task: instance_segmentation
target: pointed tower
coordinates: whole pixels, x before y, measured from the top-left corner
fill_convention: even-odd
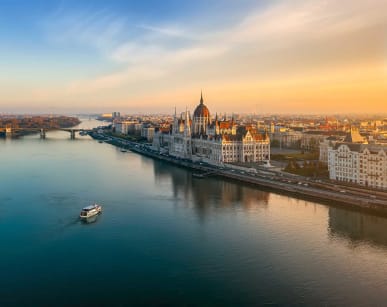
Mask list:
[[[206,135],[207,133],[207,126],[209,125],[210,121],[210,113],[208,109],[204,104],[203,95],[201,90],[200,104],[199,102],[199,104],[196,108],[194,112],[193,119],[193,133],[195,136]]]
[[[173,129],[172,127],[173,134],[176,134],[178,131],[179,130],[178,125],[178,120],[176,111],[176,107],[175,105],[175,110],[173,122]]]
[[[220,133],[219,126],[218,116],[216,112],[215,121],[215,135],[218,135]]]
[[[185,113],[184,126],[183,145],[183,154],[185,158],[191,158],[192,152],[191,132],[190,117],[189,110],[188,112],[187,107]]]
[[[184,136],[187,137],[189,136],[190,138],[191,134],[190,119],[190,117],[189,112],[186,107],[185,115],[184,132]]]

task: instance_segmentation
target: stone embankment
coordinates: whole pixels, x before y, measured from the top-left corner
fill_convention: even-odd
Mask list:
[[[195,177],[200,178],[207,176],[217,176],[246,183],[273,191],[282,194],[291,195],[300,198],[317,200],[334,205],[343,205],[347,207],[359,208],[372,211],[380,214],[387,215],[387,191],[377,191],[359,187],[350,187],[330,182],[314,181],[304,177],[291,175],[281,172],[270,171],[269,169],[256,170],[257,172],[252,173],[225,167],[217,167],[205,163],[195,162],[184,159],[180,159],[156,152],[144,145],[127,141],[119,138],[93,135],[90,135],[97,139],[105,138],[105,142],[156,159],[173,164],[180,167],[188,168],[202,175]]]

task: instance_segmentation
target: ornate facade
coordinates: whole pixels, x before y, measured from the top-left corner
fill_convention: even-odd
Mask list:
[[[194,112],[193,123],[193,136],[197,137],[202,136],[206,136],[207,134],[207,129],[210,123],[210,113],[207,107],[205,105],[204,106],[202,92],[201,94],[200,103],[196,108]]]
[[[328,166],[330,179],[348,182],[376,188],[387,189],[387,146],[353,143],[338,143],[333,147],[329,147],[328,152]]]
[[[175,111],[172,128],[169,136],[168,151],[169,155],[192,160],[199,160],[214,164],[230,163],[235,162],[256,162],[265,161],[270,159],[270,141],[267,133],[259,133],[256,127],[250,125],[238,127],[234,120],[219,120],[217,116],[212,121],[208,108],[204,105],[203,96],[201,95],[200,102],[195,110],[192,118],[187,110],[178,117]],[[155,135],[153,146],[156,149],[162,151],[160,139],[162,138],[161,132],[159,135]]]

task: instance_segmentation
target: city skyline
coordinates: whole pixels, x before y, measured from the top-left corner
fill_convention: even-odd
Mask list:
[[[205,102],[215,109],[226,112],[257,113],[376,113],[385,111],[387,65],[385,31],[387,20],[384,1],[304,1],[244,1],[215,0],[185,3],[167,1],[161,4],[156,1],[112,1],[107,4],[103,1],[0,1],[0,85],[2,89],[0,96],[1,112],[105,112],[114,109],[126,112],[170,112],[171,105],[176,105],[178,109],[191,109],[197,104],[199,90],[203,89]]]

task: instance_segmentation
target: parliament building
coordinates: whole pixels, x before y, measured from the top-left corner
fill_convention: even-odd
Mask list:
[[[153,148],[174,157],[220,165],[224,163],[247,162],[261,162],[270,160],[270,140],[267,133],[260,133],[255,125],[245,125],[241,126],[237,125],[233,118],[230,121],[225,118],[219,119],[217,115],[213,118],[211,118],[210,112],[203,100],[203,95],[201,95],[200,102],[193,114],[192,119],[188,109],[177,117],[176,110],[170,131],[160,131],[155,134],[153,141]]]

